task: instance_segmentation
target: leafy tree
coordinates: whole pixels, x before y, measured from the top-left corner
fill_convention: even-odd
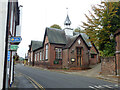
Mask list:
[[[85,31],[80,29],[82,28],[78,27],[74,30],[74,32],[85,33],[83,32]]]
[[[62,31],[62,29],[59,25],[55,24],[49,27],[52,28],[61,29]]]
[[[115,31],[119,28],[120,28],[120,5],[119,1],[117,4],[117,2],[115,3],[111,2],[107,3],[103,2],[103,3],[97,5],[92,6],[92,9],[94,13],[91,13],[89,10],[90,16],[89,18],[89,16],[85,14],[86,17],[88,21],[87,20],[87,24],[86,22],[81,22],[83,23],[82,27],[85,29],[85,33],[90,37],[90,41],[92,41],[96,44],[95,45],[99,47],[99,50],[104,54],[102,55],[110,56],[110,55],[112,56],[115,50],[115,49],[111,47],[114,47],[114,44],[115,40],[113,39],[111,43],[110,36],[112,33],[113,35]],[[110,49],[112,50],[109,50]]]

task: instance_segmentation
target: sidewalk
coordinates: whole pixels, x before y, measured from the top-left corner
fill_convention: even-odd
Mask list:
[[[18,72],[15,72],[15,76],[13,84],[11,88],[9,89],[14,89],[14,88],[18,90],[29,89],[34,89],[35,88],[31,82],[30,83],[30,79],[29,81],[25,76]]]

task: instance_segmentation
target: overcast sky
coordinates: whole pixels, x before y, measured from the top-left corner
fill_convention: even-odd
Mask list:
[[[83,24],[80,22],[82,21],[86,22],[87,20],[84,14],[89,14],[88,10],[92,11],[91,10],[91,5],[101,4],[100,3],[101,0],[19,0],[19,4],[22,5],[23,5],[22,12],[22,25],[21,32],[22,40],[19,46],[18,53],[19,56],[24,57],[25,57],[25,53],[27,53],[28,49],[28,45],[30,44],[31,40],[34,40],[43,41],[44,34],[46,26],[47,27],[49,27],[54,24],[58,24],[59,25],[63,28],[64,28],[64,22],[67,15],[67,11],[66,8],[68,8],[68,14],[71,21],[72,22],[71,27],[72,28],[74,29]]]

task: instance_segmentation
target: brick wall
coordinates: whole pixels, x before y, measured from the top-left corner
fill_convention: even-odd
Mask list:
[[[105,58],[101,57],[101,73],[105,75],[115,75],[115,57],[114,56],[112,57],[103,57]]]

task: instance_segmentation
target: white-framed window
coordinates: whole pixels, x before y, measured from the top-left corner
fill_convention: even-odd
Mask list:
[[[55,48],[55,58],[58,59],[62,59],[62,49],[60,48]]]
[[[39,53],[37,53],[37,61],[39,61]]]
[[[34,58],[35,60],[36,62],[36,53]]]
[[[48,44],[46,44],[45,51],[46,49],[45,54],[45,58],[47,61],[48,57]]]
[[[40,50],[40,62],[42,59],[42,52]]]

